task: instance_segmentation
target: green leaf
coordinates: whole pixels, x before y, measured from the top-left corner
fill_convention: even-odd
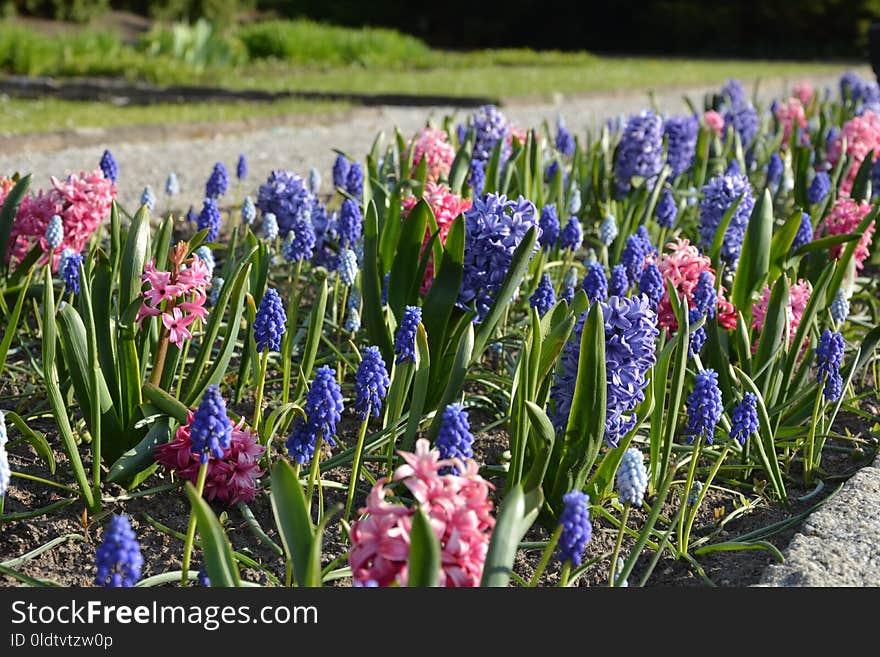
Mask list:
[[[0,267],[2,267],[4,272],[8,271],[7,254],[7,249],[10,244],[10,237],[12,228],[20,205],[26,193],[31,181],[32,175],[28,174],[18,180],[14,187],[10,190],[0,210]]]
[[[475,140],[475,134],[473,128],[467,132],[464,143],[459,149],[451,166],[449,176],[449,185],[450,189],[453,193],[460,194],[463,185],[466,179],[469,170],[472,157],[472,152]]]
[[[5,326],[2,341],[0,341],[0,375],[2,375],[5,366],[7,355],[13,339],[18,333],[18,326],[24,302],[28,294],[30,284],[34,269],[31,269],[28,273],[27,278],[22,285],[14,306],[12,311],[9,316]]]
[[[201,498],[191,483],[187,482],[185,489],[197,521],[198,532],[201,540],[204,567],[211,582],[212,587],[236,587],[241,586],[240,577],[237,564],[233,555],[231,546],[216,516],[206,501]]]
[[[752,294],[760,289],[769,274],[771,243],[773,228],[773,205],[769,190],[765,189],[763,194],[754,208],[745,232],[741,254],[732,289],[732,301],[737,308],[744,309],[747,319],[750,317],[751,301]]]
[[[772,367],[767,365],[771,358],[778,354],[780,346],[787,336],[788,326],[788,319],[787,312],[790,294],[790,284],[787,277],[783,276],[776,281],[770,294],[764,324],[753,360],[755,372],[766,366],[767,368],[762,376],[758,377],[758,381],[767,381],[772,373]]]
[[[505,310],[510,304],[516,289],[521,283],[533,254],[537,238],[537,227],[532,226],[525,235],[515,251],[510,267],[501,286],[497,291],[490,309],[478,327],[475,335],[473,355],[474,359],[480,358],[486,345],[493,334],[498,323],[503,315]]]
[[[276,524],[287,559],[292,563],[296,581],[301,584],[307,581],[313,538],[313,527],[303,489],[290,464],[282,460],[273,467],[271,478],[271,502]]]
[[[438,370],[441,355],[446,349],[449,321],[457,300],[462,281],[465,233],[463,214],[454,220],[448,232],[439,270],[424,301],[423,308],[423,319],[435,367],[436,377],[442,377],[443,373]]]
[[[533,436],[534,457],[530,468],[524,480],[524,489],[531,491],[539,489],[542,485],[547,472],[555,441],[555,430],[547,414],[539,405],[527,400],[524,405],[532,429],[531,436]]]
[[[390,334],[385,319],[385,315],[381,301],[382,279],[379,267],[379,259],[378,248],[379,244],[378,223],[378,215],[374,204],[369,204],[365,212],[364,229],[364,253],[362,275],[364,324],[370,342],[378,346],[386,362],[391,362],[393,358],[393,348]]]
[[[328,287],[326,278],[322,278],[317,296],[311,310],[306,341],[302,355],[301,371],[302,375],[297,384],[295,398],[301,393],[304,385],[303,381],[310,379],[322,334],[328,294]]]
[[[757,437],[753,442],[757,447],[762,464],[770,479],[775,491],[783,501],[787,500],[787,495],[775,448],[775,437],[763,396],[754,381],[739,368],[732,366],[743,388],[756,395],[757,401],[759,428]]]
[[[468,322],[465,330],[462,334],[451,366],[449,378],[437,408],[442,410],[458,397],[464,384],[469,365],[471,361],[474,347],[474,332],[472,323]],[[428,436],[431,443],[435,440],[440,427],[442,413],[436,413],[429,429]]]
[[[435,587],[439,586],[440,550],[439,542],[423,509],[419,507],[413,516],[410,539],[410,550],[408,562],[408,587]]]
[[[791,216],[787,219],[782,228],[772,236],[770,250],[770,267],[768,279],[771,283],[776,280],[784,268],[784,264],[791,255],[791,248],[801,224],[802,220],[802,213],[799,209],[795,209]]]
[[[709,255],[715,271],[719,271],[720,256],[725,236],[730,223],[739,206],[745,197],[750,192],[746,191],[740,197],[735,200],[724,214],[717,228],[711,247]]]
[[[411,305],[416,301],[409,296],[416,279],[422,246],[429,221],[429,215],[433,218],[433,212],[428,204],[424,199],[420,199],[403,222],[395,256],[390,275],[388,286],[388,304],[398,321],[402,318],[405,305]]]
[[[110,483],[118,483],[130,489],[138,475],[155,464],[154,450],[157,446],[167,443],[172,435],[167,417],[153,423],[146,435],[138,444],[121,455],[110,467],[106,480]]]
[[[86,474],[67,413],[67,405],[61,393],[55,360],[57,336],[55,321],[55,304],[51,270],[47,266],[44,271],[42,328],[43,326],[42,347],[43,375],[48,399],[72,470],[80,490],[81,497],[89,508],[94,507],[95,499]]]
[[[507,493],[502,503],[490,541],[485,561],[480,586],[485,587],[508,587],[519,543],[537,518],[541,503],[540,490],[528,495],[524,493],[522,486],[516,485]]]
[[[188,419],[187,408],[186,406],[166,391],[150,383],[145,383],[143,389],[144,396],[160,410],[176,420],[179,424],[186,424]]]
[[[125,309],[140,296],[142,285],[141,279],[150,249],[150,216],[146,206],[142,206],[135,215],[130,226],[124,249],[123,258],[121,264],[121,276],[119,292],[119,309]]]
[[[24,440],[31,444],[35,451],[46,460],[49,471],[53,474],[55,473],[56,465],[54,454],[45,436],[42,432],[36,431],[30,428],[27,424],[17,413],[10,411],[3,411],[2,415],[17,428],[22,435]]]
[[[406,451],[412,451],[419,426],[423,414],[431,380],[430,371],[431,367],[430,354],[427,335],[421,322],[417,327],[416,340],[416,356],[414,380],[412,398],[405,432],[402,441],[401,448]]]
[[[864,158],[858,170],[851,189],[851,198],[858,203],[865,200],[869,200],[871,196],[871,177],[874,161],[874,152],[872,149]]]
[[[194,404],[208,386],[214,384],[219,384],[228,371],[229,365],[235,352],[236,344],[240,330],[242,316],[244,312],[244,297],[251,267],[251,263],[246,263],[239,272],[231,290],[230,315],[225,334],[221,343],[220,352],[209,369],[184,397],[184,401],[188,405]],[[207,330],[203,349],[200,349],[200,358],[203,351],[207,354],[214,341],[207,341]],[[217,312],[216,307],[209,322],[209,329],[215,315],[222,316],[222,312]],[[219,331],[219,317],[217,327]]]
[[[802,256],[814,252],[825,253],[833,246],[853,242],[857,242],[862,236],[857,233],[843,234],[824,237],[814,240],[800,247],[794,254],[796,256]]]

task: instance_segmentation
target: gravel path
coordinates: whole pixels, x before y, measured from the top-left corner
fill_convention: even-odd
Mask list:
[[[862,468],[848,481],[837,495],[808,517],[799,533],[795,535],[784,552],[786,560],[783,564],[771,565],[764,574],[762,586],[880,586],[880,456],[872,465]]]
[[[325,181],[330,180],[330,169],[335,156],[331,149],[337,148],[356,158],[362,158],[371,146],[375,135],[381,131],[390,136],[395,125],[406,135],[411,135],[431,117],[440,120],[446,114],[457,113],[454,108],[417,108],[384,107],[377,109],[358,109],[346,114],[341,122],[332,122],[331,117],[316,120],[300,119],[295,124],[198,138],[163,139],[167,132],[156,131],[152,139],[138,143],[116,143],[113,131],[106,131],[106,141],[100,139],[101,130],[84,131],[93,137],[92,145],[46,150],[34,144],[0,153],[0,173],[35,172],[35,186],[46,186],[50,175],[63,176],[70,172],[96,167],[104,148],[110,147],[118,162],[120,170],[119,195],[123,206],[136,206],[145,185],[151,185],[159,198],[157,209],[165,213],[170,205],[163,193],[165,180],[169,171],[177,172],[182,191],[174,200],[174,208],[201,207],[205,182],[215,162],[223,161],[232,173],[239,153],[246,153],[251,171],[244,193],[252,193],[273,168],[288,168],[305,175],[311,166],[318,166]],[[569,129],[582,130],[607,118],[640,110],[648,105],[649,97],[643,92],[618,93],[566,98],[515,100],[505,103],[504,112],[516,123],[525,126],[540,126],[545,119],[552,127],[558,115],[564,116]],[[668,88],[655,94],[654,100],[659,109],[667,113],[680,113],[688,111],[682,97],[688,96],[700,107],[704,93],[716,91],[717,87]],[[775,79],[762,83],[760,96],[765,100],[783,94],[796,80]],[[827,86],[836,89],[837,78],[818,77],[811,80],[817,88]],[[467,113],[458,109],[457,116],[463,119]]]

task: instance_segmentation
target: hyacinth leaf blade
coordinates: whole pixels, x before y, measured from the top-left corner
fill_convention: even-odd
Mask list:
[[[684,389],[687,371],[690,337],[690,329],[688,313],[682,313],[681,308],[673,289],[671,282],[667,281],[672,305],[679,322],[675,342],[675,353],[669,383],[668,402],[663,420],[662,439],[660,450],[660,469],[657,478],[653,480],[655,487],[660,482],[665,480],[669,473],[669,468],[679,413],[684,395]]]
[[[7,195],[0,211],[0,267],[2,267],[4,275],[8,272],[8,263],[6,250],[10,244],[10,237],[13,225],[21,203],[25,196],[29,187],[32,178],[32,174],[29,174],[19,179]]]
[[[676,467],[673,463],[673,466],[664,477],[658,491],[647,518],[623,566],[616,575],[617,581],[624,581],[629,577],[645,546],[653,534],[655,526],[663,508],[676,473]]]
[[[752,358],[749,328],[741,312],[737,310],[737,323],[736,330],[733,336],[734,344],[740,367],[748,374],[752,375]]]
[[[182,401],[190,406],[199,398],[206,387],[212,383],[218,383],[224,374],[234,352],[244,308],[244,297],[252,268],[252,260],[259,252],[255,247],[242,259],[235,277],[225,281],[213,310],[208,319],[201,344],[204,346],[199,349],[183,385]],[[228,307],[230,312],[225,338],[221,344],[218,356],[209,369],[205,372],[213,345],[217,342],[223,318]]]
[[[122,251],[121,246],[122,242],[121,239],[121,223],[119,215],[119,208],[115,199],[111,202],[110,215],[110,252],[112,260],[111,263],[111,280],[116,281],[118,277]]]
[[[532,429],[530,433],[532,446],[532,460],[529,470],[525,475],[522,484],[523,489],[529,491],[539,490],[544,482],[555,442],[555,430],[548,416],[541,406],[531,401],[526,401],[525,406],[527,415]]]
[[[819,253],[824,257],[830,248],[836,245],[843,244],[848,244],[852,242],[858,242],[862,234],[855,233],[828,236],[816,239],[798,248],[795,252],[795,256],[801,256],[813,253]]]
[[[408,181],[404,180],[394,185],[391,190],[390,195],[375,197],[373,205],[377,212],[377,227],[379,237],[378,246],[378,252],[381,257],[380,266],[380,271],[389,272],[394,262],[401,229],[401,201],[403,188],[408,185]],[[368,211],[370,206],[366,206]],[[384,190],[380,193],[385,194]]]
[[[308,330],[302,356],[300,375],[293,398],[298,398],[303,391],[305,381],[311,378],[311,374],[317,355],[318,349],[321,339],[326,311],[327,301],[329,292],[326,277],[321,277],[315,300],[310,314]]]
[[[423,247],[422,252],[419,258],[415,276],[412,281],[407,297],[413,303],[417,303],[423,281],[424,281],[428,263],[433,259],[434,262],[441,262],[443,251],[443,245],[439,238],[439,229],[431,216],[433,226],[429,228],[430,232],[430,237]]]
[[[677,340],[665,341],[665,334],[659,342],[665,346],[658,352],[656,363],[648,373],[649,386],[654,400],[654,404],[649,433],[649,475],[652,488],[656,489],[661,478],[660,471],[662,460],[661,452],[663,448],[663,420],[667,395],[667,386],[672,356],[677,345]]]
[[[484,565],[480,587],[508,587],[520,542],[536,519],[543,500],[540,489],[536,489],[526,494],[521,485],[516,485],[505,495],[496,519],[496,524],[491,537]]]
[[[770,264],[770,251],[774,220],[773,213],[773,204],[769,190],[765,189],[752,211],[745,231],[739,263],[734,278],[731,300],[736,308],[742,309],[748,320],[752,312],[750,301],[753,294],[760,290],[767,277]]]
[[[235,351],[237,341],[240,330],[241,320],[244,310],[244,304],[242,300],[246,292],[245,285],[251,270],[251,263],[245,263],[234,283],[229,319],[227,323],[226,332],[220,344],[219,354],[212,364],[194,386],[192,391],[186,398],[186,404],[191,405],[200,397],[209,385],[219,385],[226,373]],[[204,342],[205,346],[211,346],[213,342]],[[222,317],[222,311],[215,314]],[[212,312],[212,319],[216,315]]]
[[[541,332],[540,320],[537,316],[537,310],[531,308],[532,329],[519,355],[510,396],[509,420],[509,438],[511,458],[507,479],[508,488],[521,482],[524,475],[526,449],[529,433],[529,426],[525,403],[534,399],[538,362],[535,357],[540,357]]]
[[[710,247],[709,256],[712,263],[712,267],[715,271],[719,271],[719,266],[722,248],[729,225],[743,199],[748,195],[748,191],[746,191],[732,203],[722,216]]]
[[[163,220],[155,234],[155,238],[152,241],[152,255],[155,259],[157,269],[162,270],[167,269],[168,261],[168,256],[171,245],[172,234],[173,230],[173,219],[169,216]]]
[[[787,312],[790,296],[790,284],[788,278],[783,276],[776,282],[770,294],[764,325],[758,340],[758,345],[753,361],[757,374],[757,381],[766,394],[770,381],[775,373],[772,361],[776,359],[782,348],[788,329],[788,316]]]
[[[758,421],[759,422],[758,439],[754,441],[763,467],[770,478],[774,489],[781,500],[787,501],[787,494],[775,447],[775,433],[765,404],[764,398],[755,382],[734,364],[733,369],[740,384],[744,390],[755,395],[757,399]]]
[[[455,354],[449,367],[449,378],[444,389],[436,408],[443,409],[456,400],[460,394],[467,376],[468,368],[474,353],[474,325],[468,321],[464,330],[461,334]],[[428,432],[428,439],[433,443],[437,438],[437,434],[440,430],[440,424],[443,419],[443,413],[435,413]]]
[[[664,165],[660,172],[648,197],[648,201],[644,206],[644,210],[641,221],[642,224],[646,223],[650,217],[654,216],[659,197],[663,189],[665,182],[671,173],[671,169],[668,165]]]
[[[871,176],[874,163],[874,151],[870,150],[867,154],[859,167],[851,189],[851,198],[858,203],[865,200],[870,200],[872,194],[871,185]]]
[[[4,330],[3,338],[0,341],[0,375],[2,375],[6,363],[7,355],[13,339],[18,333],[18,327],[25,299],[28,295],[30,284],[33,274],[33,269],[31,269],[17,296],[16,301],[11,312],[8,316],[8,322]]]
[[[393,359],[393,347],[390,333],[386,323],[381,299],[382,281],[382,275],[379,268],[379,239],[378,216],[375,204],[371,203],[366,206],[364,221],[364,253],[362,274],[363,314],[364,323],[370,343],[378,345],[385,361],[390,363]]]
[[[456,351],[449,368],[449,376],[436,408],[443,409],[457,399],[464,385],[470,362],[473,358],[475,337],[472,323],[468,322],[460,338]],[[436,413],[428,431],[428,438],[433,444],[439,431],[443,413]],[[435,396],[440,386],[436,386],[433,391]]]
[[[22,435],[21,441],[25,441],[29,443],[40,456],[44,459],[51,474],[55,474],[56,462],[53,451],[45,435],[41,432],[34,430],[28,426],[21,416],[12,411],[4,411],[5,420],[15,426]],[[15,445],[19,441],[10,441],[8,447]]]
[[[54,418],[72,470],[83,500],[90,509],[94,507],[95,499],[85,471],[67,413],[67,405],[61,392],[56,361],[56,351],[58,337],[55,322],[55,301],[51,269],[47,266],[44,270],[43,292],[42,339],[42,353],[43,377],[50,406]]]
[[[387,297],[388,305],[399,322],[402,317],[405,306],[414,305],[416,300],[410,296],[413,288],[417,289],[421,282],[417,277],[422,245],[428,224],[428,216],[433,214],[429,204],[422,198],[414,207],[403,224],[397,247],[396,256],[390,272]]]
[[[150,216],[146,206],[142,206],[134,216],[127,235],[121,264],[119,296],[119,308],[126,308],[134,302],[140,296],[142,284],[140,277],[144,270],[150,250]]]
[[[552,369],[567,342],[576,323],[577,314],[569,312],[564,301],[560,301],[552,313],[547,313],[542,320],[542,331],[543,339],[540,352],[540,359],[537,376],[538,387],[544,381]]]
[[[29,587],[36,588],[59,588],[61,585],[51,581],[47,581],[38,579],[19,571],[4,565],[0,563],[0,574],[7,576],[16,580]]]
[[[718,325],[717,320],[704,317],[702,321],[706,337],[706,342],[701,353],[705,356],[709,367],[715,370],[718,375],[718,384],[725,399],[732,399],[734,395],[734,390],[729,368],[730,360],[729,337],[727,333],[722,331]]]
[[[472,127],[467,133],[464,142],[459,149],[456,154],[450,169],[448,180],[450,189],[454,194],[460,194],[463,185],[467,177],[470,166],[475,139],[475,132]]]
[[[314,529],[303,489],[291,465],[286,461],[281,460],[273,467],[271,477],[271,506],[287,560],[292,564],[293,572],[296,582],[302,585],[309,580],[309,566],[314,534]]]
[[[772,235],[770,249],[770,259],[768,277],[768,282],[771,283],[778,278],[784,268],[785,263],[790,257],[792,244],[793,244],[802,221],[802,212],[796,208],[795,210],[776,233]]]
[[[810,168],[810,164],[811,149],[804,146],[797,146],[793,152],[794,199],[797,205],[803,208],[809,208],[809,202],[807,193],[809,184],[808,176]]]
[[[476,330],[473,355],[474,359],[480,358],[497,325],[510,303],[515,291],[520,285],[527,270],[537,239],[537,226],[532,226],[526,233],[515,251],[508,271],[501,285],[497,291],[490,309]]]
[[[833,277],[827,292],[826,305],[830,305],[834,297],[841,286],[845,277],[850,270],[850,264],[853,260],[855,251],[859,244],[862,236],[868,229],[871,224],[875,222],[880,212],[880,205],[874,205],[853,231],[853,235],[859,237],[849,243],[839,258],[836,267]]]
[[[115,406],[121,407],[122,400],[117,367],[117,334],[113,330],[113,280],[112,264],[103,252],[99,251],[98,257],[92,264],[93,276],[89,292],[91,299],[91,307],[95,325],[100,369],[111,397]],[[83,272],[81,281],[89,280]]]
[[[446,349],[446,343],[450,318],[454,310],[463,275],[463,268],[465,233],[464,216],[459,215],[453,222],[448,233],[438,272],[425,298],[423,305],[423,320],[431,349],[432,360],[439,363],[439,357]],[[438,369],[437,376],[441,374]]]
[[[240,573],[230,543],[210,505],[197,493],[195,487],[188,481],[185,487],[186,493],[196,518],[198,531],[201,542],[205,570],[213,587],[224,588],[241,586]]]
[[[153,422],[143,439],[125,452],[110,466],[106,479],[109,483],[116,483],[130,490],[142,483],[158,466],[155,460],[155,447],[167,443],[171,437],[170,422],[166,416]]]
[[[95,420],[94,411],[98,411],[107,441],[105,446],[108,463],[114,460],[131,445],[118,445],[118,441],[126,441],[134,437],[135,442],[141,438],[141,434],[132,427],[128,427],[133,436],[123,429],[122,419],[118,413],[119,409],[115,407],[102,373],[90,365],[87,330],[82,317],[71,304],[67,304],[56,313],[56,323],[67,373],[72,385],[75,399],[82,412],[89,431],[93,433]],[[91,381],[93,369],[95,370],[97,387]]]
[[[431,382],[431,365],[430,352],[427,335],[423,324],[419,323],[416,333],[415,372],[413,380],[412,397],[405,432],[402,439],[401,448],[405,451],[412,451],[425,407]]]
[[[420,507],[413,514],[410,538],[410,547],[407,572],[407,587],[437,587],[439,583],[440,557],[440,545],[424,509]]]
[[[826,306],[827,292],[836,265],[830,262],[825,268],[815,285],[802,314],[801,319],[789,349],[783,369],[782,378],[782,400],[786,399],[788,390],[796,390],[793,384],[796,379],[793,375],[801,349],[798,345],[803,345],[807,338],[811,333],[821,310]]]

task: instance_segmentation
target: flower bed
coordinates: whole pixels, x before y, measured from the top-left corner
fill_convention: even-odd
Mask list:
[[[34,192],[30,176],[0,180],[0,268],[6,330],[0,345],[2,432],[0,436],[0,529],[10,537],[0,550],[0,573],[8,582],[122,585],[566,586],[749,581],[748,572],[780,554],[774,543],[875,448],[866,419],[876,414],[874,351],[880,336],[871,251],[876,218],[873,126],[880,115],[877,86],[847,75],[836,98],[801,86],[769,108],[756,107],[732,79],[698,114],[664,117],[647,110],[586,135],[559,121],[554,134],[515,126],[494,106],[375,146],[362,163],[339,154],[330,185],[316,172],[273,171],[266,181],[251,181],[244,155],[233,168],[217,162],[207,179],[204,207],[181,217],[152,217],[157,194],[148,187],[131,213],[114,196],[118,170],[109,151],[94,172],[52,180],[49,191]],[[163,191],[172,202],[180,187],[172,174]]]

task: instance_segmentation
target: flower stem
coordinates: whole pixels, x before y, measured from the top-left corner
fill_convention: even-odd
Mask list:
[[[816,431],[816,427],[818,423],[818,417],[824,396],[824,385],[828,375],[824,375],[819,383],[816,398],[813,409],[812,419],[804,451],[803,464],[804,482],[805,486],[810,486],[813,475],[814,450]]]
[[[307,506],[310,516],[312,499],[315,487],[315,483],[318,477],[320,456],[323,440],[323,432],[320,432],[317,437],[313,456],[310,471],[306,497],[307,501]]]
[[[626,527],[631,506],[630,502],[627,502],[624,507],[623,513],[621,519],[618,533],[613,553],[611,558],[611,562],[608,587],[616,587],[617,583],[615,580],[616,565],[622,543],[623,534]]]
[[[349,485],[347,500],[343,516],[344,521],[348,521],[355,493],[360,476],[362,465],[362,453],[367,429],[369,422],[370,410],[370,405],[368,405],[365,412],[365,418],[361,424],[354,456],[351,479]]]
[[[698,460],[703,437],[699,435],[696,440],[691,458],[686,484],[681,496],[681,504],[686,506],[689,493],[693,484],[697,462]],[[684,531],[685,517],[689,514],[685,513],[680,518],[678,528],[678,548],[679,558],[684,557],[687,551],[687,546],[685,543]]]
[[[303,263],[301,259],[296,265],[295,271],[291,280],[288,299],[287,320],[287,325],[282,347],[282,372],[283,380],[282,403],[287,404],[289,400],[292,360],[292,345],[297,326],[299,306],[299,298],[298,287]]]
[[[263,350],[261,356],[259,374],[255,395],[255,402],[253,428],[258,440],[262,442],[260,435],[260,427],[262,411],[262,402],[268,361],[269,351],[268,347]]]
[[[529,583],[529,587],[536,587],[550,560],[563,530],[563,526],[559,524],[554,532],[543,553],[540,561]]]
[[[182,570],[181,586],[186,587],[188,584],[188,574],[193,544],[195,536],[196,526],[196,516],[194,510],[191,510],[185,541],[181,572]],[[208,463],[206,462],[201,464],[198,474],[196,488],[198,496],[202,496],[206,479]]]
[[[169,334],[163,323],[160,328],[158,344],[150,379],[150,383],[155,386],[160,386],[161,379],[163,372],[168,349],[169,339]]]
[[[690,533],[699,507],[703,499],[708,492],[711,484],[730,450],[730,441],[725,446],[709,474],[703,487],[694,504],[692,509],[687,509],[685,514],[686,520],[686,524],[684,534],[684,544],[686,548],[689,543]],[[688,488],[688,497],[690,493]]]

